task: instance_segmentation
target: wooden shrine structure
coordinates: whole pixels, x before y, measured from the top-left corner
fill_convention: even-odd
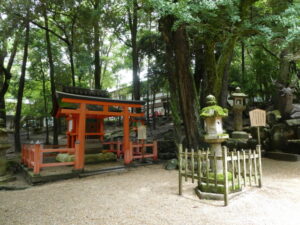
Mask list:
[[[39,173],[39,169],[43,167],[65,165],[74,165],[74,170],[84,170],[85,161],[85,142],[87,136],[95,136],[103,142],[105,132],[104,119],[110,117],[121,117],[123,120],[123,141],[108,142],[104,143],[110,145],[110,151],[116,152],[118,157],[123,155],[124,159],[124,164],[130,164],[134,159],[143,158],[150,158],[157,159],[157,142],[148,143],[144,140],[133,143],[130,139],[130,121],[138,121],[140,117],[144,118],[144,113],[140,111],[146,102],[142,101],[120,100],[104,97],[100,90],[92,90],[81,88],[71,88],[65,88],[63,92],[56,91],[57,103],[52,112],[55,117],[65,117],[67,121],[67,145],[65,149],[55,149],[47,150],[38,146],[24,146],[22,150],[22,163],[30,168],[34,168],[35,173]],[[40,160],[40,153],[46,152],[67,152],[75,155],[75,159],[73,163],[61,163],[43,164],[43,158]],[[88,132],[87,127],[87,119],[94,119],[96,126],[95,132]],[[147,148],[152,148],[152,152],[146,151]],[[116,149],[112,148],[116,145]]]

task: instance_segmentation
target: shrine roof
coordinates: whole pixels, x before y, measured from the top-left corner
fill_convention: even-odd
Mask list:
[[[115,99],[104,97],[93,96],[89,95],[75,94],[64,92],[56,91],[56,94],[58,101],[61,101],[61,99],[66,98],[73,99],[86,100],[90,101],[107,102],[118,103],[129,104],[144,105],[145,103],[145,101],[131,100],[123,100]]]

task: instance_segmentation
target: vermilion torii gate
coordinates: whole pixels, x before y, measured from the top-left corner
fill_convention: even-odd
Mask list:
[[[81,170],[84,168],[85,140],[86,136],[97,135],[102,141],[104,134],[104,118],[111,117],[123,117],[123,140],[122,145],[124,156],[124,163],[127,164],[131,163],[133,159],[132,144],[130,141],[130,118],[144,117],[144,113],[131,113],[132,109],[142,108],[145,103],[144,101],[137,101],[119,100],[94,96],[81,95],[64,92],[56,92],[59,104],[54,111],[55,117],[66,117],[68,122],[67,139],[67,145],[71,148],[75,147],[75,142],[79,143],[76,156],[74,169]],[[90,118],[98,120],[97,132],[91,133],[86,133],[86,119]],[[157,159],[157,148],[155,145],[155,152],[153,149],[153,155],[150,156]]]

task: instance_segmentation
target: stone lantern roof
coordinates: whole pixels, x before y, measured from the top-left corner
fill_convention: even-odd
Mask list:
[[[249,96],[241,92],[241,88],[239,87],[238,86],[235,90],[235,92],[230,95],[233,97],[241,97],[245,98]]]
[[[217,105],[216,103],[216,99],[213,95],[209,95],[206,97],[206,101],[208,106],[204,108],[200,111],[200,117],[204,118],[215,117],[227,117],[228,115],[228,110]]]

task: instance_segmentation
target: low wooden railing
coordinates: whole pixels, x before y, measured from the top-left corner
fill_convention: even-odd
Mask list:
[[[53,153],[62,153],[75,154],[76,150],[77,147],[78,149],[78,144],[75,144],[75,148],[58,148],[61,146],[47,146],[48,148],[44,148],[47,147],[40,144],[23,144],[22,146],[21,159],[21,163],[29,168],[32,168],[34,174],[39,174],[41,169],[41,168],[50,167],[62,166],[75,165],[75,161],[71,162],[64,162],[46,163],[44,162],[44,158],[50,155],[53,155]]]
[[[157,141],[153,141],[152,143],[145,143],[144,140],[140,140],[138,143],[130,142],[130,151],[134,159],[152,158],[157,161],[158,155]],[[150,152],[146,150],[150,148],[151,148],[152,151],[149,153]]]
[[[117,154],[117,158],[120,158],[122,154],[123,156],[124,154],[124,153],[122,149],[122,142],[118,140],[119,141],[114,141],[104,142],[103,145],[109,145],[109,149],[104,151],[110,152],[113,152]]]
[[[189,152],[186,148],[184,152],[182,150],[182,146],[179,147],[179,194],[182,195],[182,179],[184,178],[187,183],[189,177],[193,184],[196,179],[198,182],[198,187],[203,186],[209,187],[211,186],[217,188],[221,186],[224,194],[224,204],[228,205],[229,188],[233,192],[247,186],[257,186],[262,187],[262,175],[261,152],[261,147],[258,145],[255,150],[251,150],[233,151],[229,152],[227,147],[223,147],[221,156],[217,156],[216,154],[204,149],[196,151],[193,150]],[[223,174],[217,174],[217,161],[221,162],[223,170]],[[230,179],[228,176],[230,173]]]

